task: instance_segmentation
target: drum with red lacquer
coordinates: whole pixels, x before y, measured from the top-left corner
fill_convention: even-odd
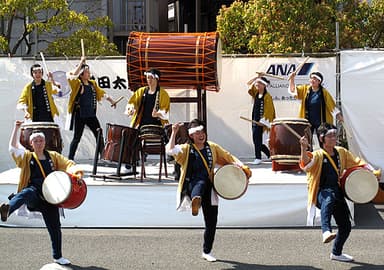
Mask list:
[[[62,171],[54,171],[47,176],[44,180],[42,188],[43,194],[45,200],[52,204],[56,205],[63,208],[73,209],[78,207],[82,204],[86,197],[87,193],[87,187],[85,181],[76,177],[76,176],[70,174]]]
[[[131,32],[127,42],[127,55],[126,53],[128,80],[130,89],[134,91],[146,84],[146,79],[144,72],[152,68],[155,68],[161,71],[161,86],[170,89],[195,89],[199,88],[209,91],[219,91],[220,78],[221,74],[221,45],[218,32],[188,33],[161,33]]]

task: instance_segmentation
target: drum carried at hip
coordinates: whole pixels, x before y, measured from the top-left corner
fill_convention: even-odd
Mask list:
[[[228,164],[223,166],[217,170],[214,176],[213,184],[214,188],[219,196],[225,199],[232,200],[237,199],[244,195],[247,189],[248,185],[248,178],[243,169],[236,165]]]
[[[61,153],[63,148],[63,143],[60,131],[59,125],[51,122],[32,122],[30,123],[22,123],[20,130],[20,142],[27,150],[33,151],[32,147],[31,147],[29,138],[31,134],[35,131],[39,131],[43,132],[45,136],[46,146],[47,150],[55,151]]]
[[[75,209],[81,205],[85,199],[87,194],[87,185],[83,179],[79,179],[75,176],[65,172],[61,171],[54,171],[47,176],[44,180],[42,188],[43,195],[46,201],[59,207],[71,209]]]
[[[368,169],[364,166],[356,166],[346,170],[341,177],[340,180],[341,187],[344,192],[346,197],[353,202],[362,204],[367,203],[373,200],[377,194],[379,190],[379,183],[375,175]]]

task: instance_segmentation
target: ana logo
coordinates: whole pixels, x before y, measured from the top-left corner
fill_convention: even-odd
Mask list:
[[[267,70],[266,73],[275,75],[286,76],[295,71],[297,67],[297,65],[295,64],[271,64]],[[305,63],[299,71],[297,75],[309,75],[310,72],[314,64],[315,63]]]

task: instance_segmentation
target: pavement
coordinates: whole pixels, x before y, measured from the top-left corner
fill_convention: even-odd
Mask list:
[[[284,269],[288,270],[349,269],[357,270],[364,269],[380,270],[384,268],[383,244],[384,238],[384,204],[367,204],[355,205],[355,225],[349,238],[344,247],[344,252],[355,257],[355,261],[350,263],[337,262],[329,260],[332,244],[323,244],[321,240],[321,232],[319,227],[229,228],[218,228],[213,249],[213,253],[219,261],[211,263],[201,259],[203,228],[67,228],[63,228],[63,256],[71,260],[73,265],[65,266],[60,266],[52,262],[49,237],[45,228],[5,227],[0,227],[0,270],[6,269],[25,270],[39,269],[46,270],[52,269],[97,270],[153,269],[160,270],[196,269],[251,270],[271,270]],[[134,216],[127,216],[126,219],[134,219]]]

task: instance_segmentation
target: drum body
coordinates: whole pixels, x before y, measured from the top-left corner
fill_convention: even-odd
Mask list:
[[[221,72],[221,45],[218,32],[192,33],[157,33],[131,32],[127,42],[127,67],[129,87],[133,91],[146,84],[146,80],[144,72],[152,68],[160,69],[161,75],[161,86],[166,88],[181,89],[194,89],[198,88],[210,91],[218,91],[219,87]]]
[[[248,179],[246,175],[243,170],[239,167],[232,164],[228,164],[218,169],[215,174],[213,184],[214,187],[219,196],[225,199],[231,200],[239,198],[246,192],[248,185]]]
[[[61,153],[63,148],[63,144],[59,126],[57,124],[49,122],[32,122],[30,123],[22,123],[20,130],[21,130],[20,135],[20,143],[27,149],[32,150],[30,143],[29,138],[33,131],[39,130],[43,132],[45,136],[46,144],[46,149],[55,151]]]
[[[138,150],[138,130],[133,128],[114,124],[107,123],[107,142],[106,142],[103,154],[103,159],[118,162],[119,160],[120,150],[123,150],[121,161],[122,163],[131,164],[135,161],[137,156]],[[123,137],[124,139],[124,145],[121,144]]]
[[[300,136],[306,136],[309,142],[311,137],[310,124],[306,119],[298,118],[276,118],[271,125],[270,138],[269,142],[271,158],[272,162],[278,163],[280,165],[293,165],[298,167],[301,151],[300,143],[298,138],[294,135],[284,126],[285,124],[296,131]]]
[[[347,169],[340,179],[341,188],[342,188],[347,198],[356,203],[367,203],[374,199],[378,192],[379,188],[379,184],[377,179],[375,175],[369,170],[363,166],[358,166]]]
[[[73,209],[78,207],[82,204],[86,197],[87,193],[87,188],[86,184],[83,179],[79,179],[73,175],[67,173],[62,171],[54,171],[47,176],[44,180],[42,189],[44,198],[50,203],[58,206],[64,208]]]

